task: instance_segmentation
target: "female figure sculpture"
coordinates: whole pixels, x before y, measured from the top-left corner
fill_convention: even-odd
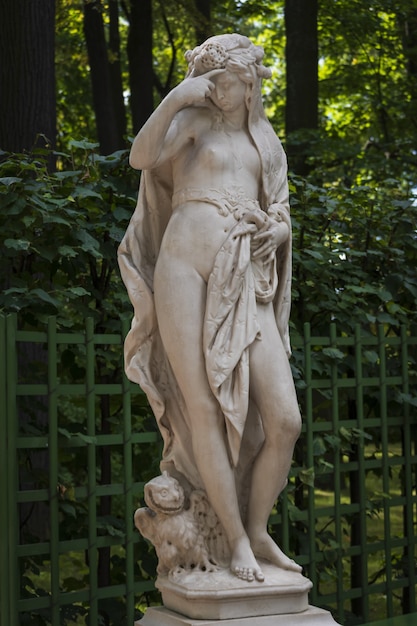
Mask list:
[[[300,433],[300,417],[289,362],[288,322],[290,305],[291,245],[286,159],[281,145],[265,115],[260,92],[261,79],[271,74],[262,64],[263,50],[253,45],[246,37],[235,34],[213,37],[186,55],[189,65],[187,77],[168,94],[135,138],[131,152],[131,165],[142,171],[138,205],[119,250],[119,264],[136,315],[124,346],[127,377],[139,383],[148,396],[165,443],[161,468],[177,478],[185,489],[203,489],[226,534],[230,549],[230,570],[241,579],[261,581],[265,578],[257,558],[265,559],[282,568],[300,571],[300,567],[283,553],[267,533],[267,521],[276,498],[286,484],[295,442]]]

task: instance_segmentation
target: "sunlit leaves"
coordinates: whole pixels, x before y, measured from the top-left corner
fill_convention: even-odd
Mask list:
[[[393,3],[389,0],[373,0],[369,2],[358,0],[336,3],[332,0],[325,0],[321,5],[319,25],[320,59],[319,69],[321,94],[320,100],[323,126],[329,133],[336,133],[350,141],[354,138],[362,142],[373,135],[381,141],[387,142],[398,138],[397,133],[399,129],[404,130],[404,118],[410,96],[409,78],[405,69],[406,61],[403,51],[401,27],[399,17],[402,4],[405,10],[407,3]]]

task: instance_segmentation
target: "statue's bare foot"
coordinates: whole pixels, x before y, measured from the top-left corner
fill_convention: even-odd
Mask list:
[[[282,551],[269,535],[266,533],[260,536],[258,535],[255,539],[251,541],[251,546],[255,556],[269,561],[276,566],[286,570],[294,571],[299,573],[302,571],[302,567],[283,553]]]
[[[230,567],[231,571],[239,578],[246,581],[251,582],[255,580],[259,582],[263,582],[265,578],[263,573],[256,560],[247,537],[242,537],[241,539],[237,540],[234,546]]]

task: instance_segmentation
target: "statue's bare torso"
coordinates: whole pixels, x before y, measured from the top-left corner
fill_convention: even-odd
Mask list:
[[[258,200],[260,173],[260,158],[246,128],[231,129],[222,121],[218,121],[218,114],[211,109],[190,108],[181,112],[181,123],[191,129],[195,128],[194,135],[184,146],[173,162],[174,198],[181,190],[193,189],[202,191],[202,197],[210,195],[210,190],[218,190],[219,197],[224,189],[233,195],[233,189],[238,190],[249,199]],[[236,218],[232,212],[224,216],[215,205],[209,202],[188,200],[174,207],[173,214],[167,227],[158,260],[157,273],[165,271],[162,265],[179,262],[193,267],[206,282],[212,269],[215,256],[230,231],[236,224]]]

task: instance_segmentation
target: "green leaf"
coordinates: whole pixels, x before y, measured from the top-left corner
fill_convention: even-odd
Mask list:
[[[70,433],[67,429],[60,427],[58,427],[58,433],[59,433],[68,439],[69,439],[72,437],[72,433]]]
[[[60,505],[60,510],[67,515],[72,516],[70,517],[76,518],[77,516],[75,507],[67,502],[61,502]]]
[[[364,351],[364,356],[366,360],[367,361],[372,364],[376,364],[379,360],[379,356],[377,352],[369,350],[365,350],[367,351]]]
[[[57,211],[50,211],[48,212],[43,214],[43,222],[46,224],[61,224],[72,228],[72,224],[66,219],[60,216],[55,212]]]
[[[321,261],[325,257],[323,257],[322,253],[319,252],[315,250],[308,249],[304,251],[308,254],[314,258]]]
[[[31,244],[31,242],[25,239],[5,239],[4,244],[7,248],[12,249],[19,251],[26,251],[30,248]]]
[[[351,442],[353,438],[352,433],[352,431],[344,427],[340,427],[340,429],[339,431],[342,438],[349,442]]]
[[[75,140],[71,139],[68,143],[68,147],[71,148],[78,148],[86,150],[94,150],[99,147],[99,143],[87,141],[88,140]]]
[[[323,348],[323,354],[330,358],[330,359],[337,360],[341,360],[345,358],[345,354],[343,352],[336,348],[328,347],[330,348]]]
[[[96,437],[92,436],[85,435],[84,433],[77,433],[76,436],[82,441],[89,444],[93,444],[97,443],[97,441]]]
[[[59,180],[64,180],[70,178],[77,178],[82,174],[82,170],[68,170],[64,171],[54,172],[54,177]]]
[[[82,243],[82,249],[87,252],[90,252],[93,256],[97,258],[103,257],[99,251],[100,243],[85,230],[80,230],[75,233],[76,238]]]
[[[300,471],[298,475],[301,482],[305,484],[310,487],[314,487],[315,479],[315,472],[314,467],[309,467],[311,468],[304,469]]]
[[[44,290],[40,288],[36,288],[31,291],[30,294],[36,296],[41,300],[57,308],[60,306],[60,302],[56,299],[51,296]]]
[[[113,213],[114,218],[118,221],[128,221],[132,215],[131,211],[127,211],[127,210],[121,207],[116,207]]]
[[[313,443],[313,455],[316,456],[324,455],[327,449],[323,438],[319,436],[318,436],[314,438]]]
[[[79,198],[81,199],[90,197],[100,199],[101,201],[102,197],[99,193],[98,193],[87,187],[77,186],[73,193],[73,196],[75,199]]]
[[[25,216],[22,218],[22,222],[23,222],[26,228],[30,228],[35,221],[36,221],[36,217],[31,215],[29,216]]]
[[[17,182],[21,182],[23,179],[19,177],[16,177],[11,176],[7,177],[1,177],[0,180],[0,184],[4,184],[5,186],[9,186]]]
[[[91,444],[95,444],[97,440],[96,437],[92,436],[84,435],[86,434],[78,432],[76,433],[72,433],[66,429],[59,426],[58,431],[59,433],[69,440],[73,438],[77,438],[86,443]]]
[[[410,395],[412,394],[399,392],[397,395],[399,402],[411,405],[417,407],[417,396],[414,396]]]
[[[67,245],[63,245],[58,248],[58,251],[59,255],[70,258],[73,258],[77,256],[77,252],[71,247]]]
[[[82,287],[72,287],[68,289],[69,292],[77,296],[86,296],[90,295],[90,292],[89,292]]]
[[[109,233],[111,238],[115,241],[119,243],[123,237],[125,233],[125,230],[113,225],[110,229]]]
[[[22,287],[20,288],[15,287],[4,290],[3,293],[4,295],[8,295],[21,294],[28,293],[29,290],[28,287]]]

